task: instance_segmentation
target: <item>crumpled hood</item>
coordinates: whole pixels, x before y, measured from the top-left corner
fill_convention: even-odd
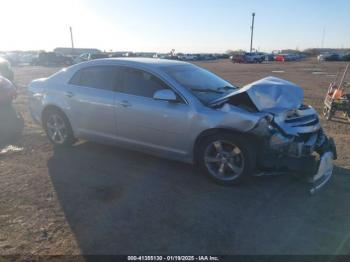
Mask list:
[[[294,109],[299,108],[303,101],[304,97],[304,93],[302,89],[297,85],[291,82],[275,77],[270,76],[257,81],[247,85],[240,89],[236,94],[246,92],[258,110],[267,112],[271,111],[275,111],[277,109]]]
[[[247,96],[258,112],[250,115],[258,116],[257,114],[271,113],[275,117],[273,117],[275,124],[279,126],[286,134],[295,136],[300,134],[317,132],[321,128],[317,113],[311,106],[302,106],[304,95],[303,90],[297,85],[282,79],[274,77],[267,77],[245,86],[230,96],[232,105],[239,107],[241,104],[245,106]]]

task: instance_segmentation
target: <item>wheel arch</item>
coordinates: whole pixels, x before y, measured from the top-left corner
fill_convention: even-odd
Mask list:
[[[45,106],[42,111],[41,115],[41,119],[42,123],[44,123],[44,119],[48,112],[55,110],[60,112],[66,116],[69,121],[69,119],[67,115],[59,106],[53,104],[49,104]]]

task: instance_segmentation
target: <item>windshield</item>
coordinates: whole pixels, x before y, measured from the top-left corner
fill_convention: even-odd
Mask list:
[[[212,101],[225,96],[238,88],[226,81],[214,74],[202,68],[198,67],[194,65],[177,65],[175,66],[170,66],[164,67],[164,71],[181,85],[191,91],[196,97],[200,99],[203,103],[208,104]]]

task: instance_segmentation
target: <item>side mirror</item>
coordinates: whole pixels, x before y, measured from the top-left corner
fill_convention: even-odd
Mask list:
[[[168,89],[163,89],[155,92],[153,96],[153,99],[158,100],[166,101],[171,102],[177,102],[178,100],[176,95],[172,90]]]

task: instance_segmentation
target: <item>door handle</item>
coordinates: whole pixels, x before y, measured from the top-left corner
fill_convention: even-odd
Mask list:
[[[70,98],[74,96],[74,93],[69,91],[68,90],[65,94],[66,96]]]
[[[131,104],[127,101],[125,100],[121,102],[120,105],[125,108],[130,107],[131,107]]]

